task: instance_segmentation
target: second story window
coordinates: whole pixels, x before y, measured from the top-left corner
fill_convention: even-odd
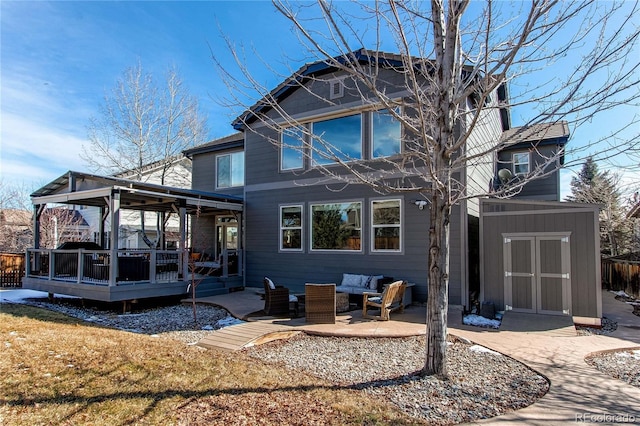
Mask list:
[[[304,130],[299,127],[291,127],[283,130],[281,137],[281,170],[289,170],[302,169],[304,166],[304,157],[303,153],[304,147]]]
[[[514,175],[527,175],[530,171],[529,157],[529,152],[521,152],[519,153],[514,153],[512,157],[513,171]]]
[[[401,150],[401,124],[391,114],[388,110],[381,110],[372,112],[372,157],[375,158],[387,157],[400,154]]]
[[[313,147],[312,159],[314,165],[327,165],[336,162],[332,159],[336,157],[344,161],[349,161],[362,159],[362,114],[356,114],[347,116],[319,121],[312,123],[313,139],[312,143]]]
[[[216,169],[217,173],[216,188],[225,188],[243,186],[244,184],[244,152],[240,151],[241,152],[236,152],[217,156],[216,161]]]

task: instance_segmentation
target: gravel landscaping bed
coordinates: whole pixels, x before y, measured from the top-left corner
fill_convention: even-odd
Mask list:
[[[197,323],[194,322],[192,307],[190,304],[177,304],[166,306],[140,309],[131,313],[122,314],[114,309],[100,309],[93,307],[80,307],[80,300],[60,298],[51,303],[48,299],[24,299],[24,303],[62,313],[92,323],[107,327],[119,329],[131,332],[170,338],[190,344],[196,343],[217,329],[239,322],[229,315],[225,309],[205,304],[197,304]]]
[[[621,380],[636,387],[640,387],[640,348],[631,349],[616,351],[610,351],[597,353],[586,358],[586,362],[605,374]]]
[[[449,380],[443,381],[433,377],[422,377],[416,374],[424,365],[425,355],[424,337],[398,338],[339,338],[300,335],[285,341],[278,341],[247,349],[248,355],[270,362],[305,371],[339,385],[363,390],[375,398],[387,399],[411,416],[435,424],[451,424],[487,418],[528,406],[548,391],[548,383],[546,379],[522,364],[508,357],[471,343],[455,339],[449,343],[448,358]]]

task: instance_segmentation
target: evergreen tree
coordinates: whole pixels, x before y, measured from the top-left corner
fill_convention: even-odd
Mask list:
[[[618,186],[619,177],[609,171],[600,172],[596,163],[592,157],[588,157],[577,177],[572,177],[571,186],[571,195],[567,196],[567,201],[583,203],[592,203],[601,205],[599,218],[600,226],[601,254],[614,256],[628,251],[628,246],[630,234],[630,229],[625,218],[625,213],[621,201],[621,195]]]

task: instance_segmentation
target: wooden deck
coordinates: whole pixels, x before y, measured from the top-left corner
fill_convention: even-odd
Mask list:
[[[257,321],[255,322],[248,322],[223,328],[214,332],[210,335],[198,342],[198,346],[206,348],[211,348],[230,352],[239,350],[257,344],[265,343],[269,341],[288,337],[300,332],[289,326],[273,324],[268,322]]]

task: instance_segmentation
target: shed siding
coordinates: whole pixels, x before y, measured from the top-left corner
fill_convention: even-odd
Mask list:
[[[595,263],[597,249],[594,222],[598,220],[597,210],[581,211],[576,208],[574,213],[563,210],[569,208],[563,203],[557,203],[557,206],[545,205],[534,206],[529,204],[519,206],[511,204],[504,207],[512,211],[517,211],[515,208],[530,207],[529,213],[489,216],[483,215],[481,219],[483,263],[484,268],[483,281],[483,300],[493,302],[500,309],[504,309],[504,284],[503,245],[502,233],[525,233],[570,232],[572,316],[597,317],[597,290],[600,278]],[[497,206],[493,203],[483,203],[483,211],[492,210]],[[543,213],[534,213],[542,208],[548,211]],[[552,212],[555,210],[562,209],[562,212]]]

